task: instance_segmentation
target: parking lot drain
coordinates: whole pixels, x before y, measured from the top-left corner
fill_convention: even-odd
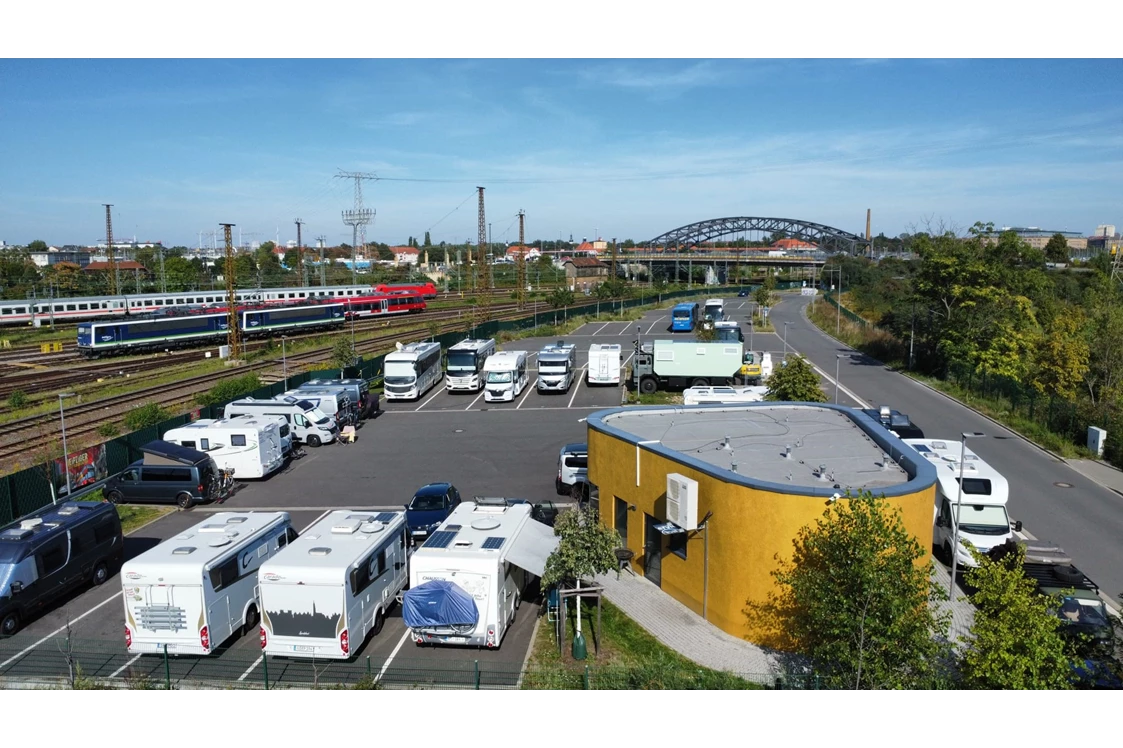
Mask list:
[[[1062,488],[1071,488],[1073,487],[1071,483],[1063,482],[1054,482],[1054,486]]]

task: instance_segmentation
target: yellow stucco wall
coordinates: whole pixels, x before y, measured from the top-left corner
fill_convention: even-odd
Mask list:
[[[589,429],[589,480],[599,488],[601,521],[614,528],[616,496],[637,508],[627,513],[627,547],[636,552],[633,568],[642,575],[645,563],[644,552],[645,513],[662,522],[665,515],[666,474],[678,473],[698,481],[698,520],[713,511],[709,526],[708,620],[734,636],[754,639],[753,623],[745,612],[747,601],[763,601],[775,586],[771,573],[777,567],[776,555],[789,560],[798,530],[821,517],[828,503],[824,498],[771,492],[729,483],[640,447],[639,487],[636,483],[636,445],[613,436]],[[703,609],[704,532],[699,531],[689,536],[686,560],[668,551],[668,539],[662,539],[661,588],[701,616]],[[926,549],[931,548],[935,487],[930,487],[913,494],[886,499],[891,505],[901,508],[904,526]]]

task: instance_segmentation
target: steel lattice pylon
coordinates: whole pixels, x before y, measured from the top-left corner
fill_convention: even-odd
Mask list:
[[[231,230],[234,224],[219,224],[224,228],[225,250],[225,268],[224,272],[227,292],[228,320],[228,344],[230,348],[230,357],[233,361],[241,358],[241,346],[235,288],[235,267],[234,254]]]
[[[478,245],[476,269],[477,277],[476,287],[477,295],[473,309],[473,327],[480,322],[486,322],[490,320],[490,288],[486,249],[487,239],[487,228],[484,199],[484,187],[478,187]]]
[[[688,249],[699,244],[719,237],[753,231],[768,233],[782,232],[788,237],[815,243],[825,251],[846,252],[856,255],[866,244],[866,240],[858,235],[828,226],[794,219],[755,217],[729,217],[702,221],[677,228],[643,243],[642,247],[654,247],[659,246],[676,249]]]

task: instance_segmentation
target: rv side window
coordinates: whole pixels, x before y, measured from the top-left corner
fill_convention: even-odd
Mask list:
[[[215,592],[221,590],[234,582],[238,579],[238,559],[236,556],[229,559],[210,571],[210,581]]]
[[[377,563],[376,569],[372,567],[372,579],[376,579],[386,572],[386,552],[384,548],[378,553],[376,561]]]
[[[97,544],[105,543],[116,537],[117,531],[113,519],[107,517],[96,525],[93,531],[94,541]]]
[[[39,576],[42,577],[56,572],[65,565],[67,558],[67,537],[61,537],[42,546],[36,554],[36,561]]]
[[[237,434],[233,434],[231,437],[231,446],[246,446],[246,439],[245,435]]]
[[[77,528],[71,532],[71,542],[72,550],[75,555],[80,555],[92,549],[96,543],[93,531],[89,526],[85,526]]]
[[[138,478],[138,469],[130,469],[123,472],[121,476],[121,481],[136,481]]]
[[[194,449],[197,447],[196,442],[191,440],[181,440],[180,442],[181,446],[188,447]]]

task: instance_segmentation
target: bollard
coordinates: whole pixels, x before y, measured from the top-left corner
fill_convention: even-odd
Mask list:
[[[370,678],[372,677],[372,673],[370,657],[369,654],[366,658],[366,663],[367,677]]]
[[[165,668],[166,690],[171,690],[170,673],[170,665],[168,655],[167,644],[163,644],[163,653]]]
[[[583,686],[585,690],[590,690],[589,666],[587,664],[584,669],[583,678]]]
[[[480,690],[480,675],[479,664],[478,660],[474,660],[474,672],[475,686],[475,690]]]

